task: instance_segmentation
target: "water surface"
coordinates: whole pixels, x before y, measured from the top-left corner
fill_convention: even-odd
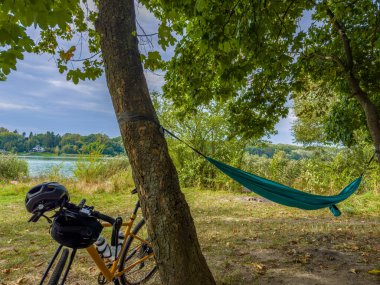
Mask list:
[[[65,177],[73,177],[73,171],[75,168],[78,157],[59,157],[51,156],[47,157],[39,156],[18,156],[19,158],[24,160],[28,163],[29,171],[29,176],[32,177],[45,176],[58,168],[60,174]]]

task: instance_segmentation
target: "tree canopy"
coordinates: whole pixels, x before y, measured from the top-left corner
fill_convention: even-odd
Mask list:
[[[331,142],[349,145],[355,142],[355,131],[364,131],[370,137],[366,124],[371,128],[365,107],[361,107],[356,94],[363,92],[378,110],[380,103],[380,84],[377,79],[380,75],[380,45],[379,30],[380,24],[379,1],[221,1],[177,1],[142,1],[171,32],[178,35],[174,57],[167,64],[166,82],[164,89],[166,96],[172,98],[178,107],[187,110],[214,100],[229,105],[229,116],[238,133],[251,137],[256,137],[272,131],[276,122],[288,113],[287,102],[293,102],[298,120],[294,128],[297,139],[302,142]]]

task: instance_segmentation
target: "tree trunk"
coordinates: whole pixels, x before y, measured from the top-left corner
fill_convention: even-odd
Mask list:
[[[105,67],[107,82],[115,111],[119,119],[119,125],[122,137],[132,168],[134,180],[137,187],[158,267],[163,284],[178,284],[201,285],[216,284],[201,252],[191,214],[183,194],[180,190],[177,174],[169,154],[164,136],[159,130],[157,117],[151,101],[140,58],[137,39],[134,35],[136,30],[134,0],[101,0],[99,6],[99,14],[96,24],[96,29],[100,36],[100,41]],[[128,116],[139,116],[140,120],[128,120]],[[141,116],[151,119],[144,120]]]
[[[351,72],[349,75],[349,81],[351,86],[352,94],[356,97],[363,109],[366,117],[367,125],[369,129],[375,148],[377,152],[377,159],[380,163],[380,127],[379,112],[377,108],[373,102],[369,98],[367,93],[362,90],[357,80]]]

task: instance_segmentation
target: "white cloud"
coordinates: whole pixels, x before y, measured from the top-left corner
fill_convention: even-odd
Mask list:
[[[47,92],[41,91],[28,91],[23,93],[25,94],[25,95],[34,97],[39,98],[45,98],[50,96]]]
[[[5,111],[14,110],[40,110],[40,107],[28,105],[21,104],[9,103],[4,102],[0,102],[0,110],[7,110]]]
[[[31,69],[36,71],[45,72],[55,72],[57,71],[57,67],[53,64],[51,62],[47,62],[44,64],[40,64],[43,62],[39,61],[29,63],[25,61],[23,61],[21,62],[21,66],[22,68]],[[45,61],[45,57],[43,60]]]
[[[74,93],[80,93],[87,96],[96,96],[98,89],[93,86],[89,84],[86,84],[82,82],[76,85],[73,83],[64,79],[63,80],[57,79],[48,79],[47,82],[48,83],[54,87],[54,88],[65,89],[72,91]]]
[[[27,79],[35,81],[42,81],[43,79],[43,78],[21,71],[15,71],[17,72],[13,72],[12,75],[13,77],[22,78],[23,80]]]
[[[113,109],[105,109],[105,107],[104,105],[93,102],[74,101],[72,100],[60,100],[62,101],[57,101],[56,104],[63,106],[69,106],[71,110],[72,109],[78,109],[82,110],[98,112],[107,113],[113,113]]]

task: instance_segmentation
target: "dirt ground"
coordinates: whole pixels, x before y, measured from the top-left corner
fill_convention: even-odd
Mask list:
[[[370,285],[380,284],[380,275],[367,273],[380,268],[380,224],[378,218],[370,219],[363,219],[352,217],[348,218],[326,233],[321,232],[322,225],[332,223],[329,218],[316,218],[311,221],[307,219],[300,219],[292,220],[287,217],[273,219],[273,225],[293,225],[293,230],[285,230],[287,234],[281,236],[283,241],[273,246],[269,245],[265,248],[256,248],[255,244],[260,243],[260,239],[247,241],[247,247],[238,252],[237,256],[248,255],[252,257],[255,274],[247,274],[246,280],[236,281],[229,284],[250,284],[275,285],[279,284],[290,285],[327,285],[334,284],[357,285]],[[274,203],[259,197],[238,198],[254,204],[259,203],[267,204],[276,207]],[[265,223],[271,223],[269,218]]]
[[[275,285],[279,284],[292,285],[327,285],[334,284],[357,285],[371,285],[380,284],[380,277],[368,273],[373,267],[374,263],[379,263],[379,255],[366,254],[353,252],[340,252],[327,247],[311,247],[299,249],[296,245],[292,245],[281,250],[275,249],[264,249],[252,251],[246,254],[252,255],[257,262],[253,265],[255,274],[248,274],[246,280],[237,281],[235,284],[266,284]]]

